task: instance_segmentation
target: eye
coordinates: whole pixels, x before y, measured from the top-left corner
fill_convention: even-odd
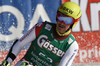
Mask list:
[[[63,15],[63,17],[67,17],[69,16]]]

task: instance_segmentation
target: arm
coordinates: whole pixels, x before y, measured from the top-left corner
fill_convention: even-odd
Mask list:
[[[69,48],[66,52],[62,59],[61,60],[59,66],[71,66],[72,63],[76,55],[79,48],[77,42],[75,41]]]
[[[11,63],[13,62],[16,57],[20,52],[23,48],[24,47],[36,38],[35,33],[35,25],[31,30],[27,31],[29,32],[23,36],[21,37],[23,38],[18,39],[20,40],[15,41],[10,50],[6,58],[6,62],[7,61]]]
[[[18,55],[23,48],[24,47],[31,42],[35,40],[35,39],[38,35],[44,23],[41,23],[41,26],[40,23],[39,23],[37,24],[33,27],[33,28],[28,31],[28,33],[21,37],[19,40],[15,41],[10,50],[5,60],[8,62],[12,63],[16,57],[17,55],[18,57]]]

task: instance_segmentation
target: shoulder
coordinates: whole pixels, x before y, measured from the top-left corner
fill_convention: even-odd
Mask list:
[[[52,29],[55,23],[53,23],[45,21],[44,24],[45,22],[44,26],[44,30],[45,29],[49,31]]]
[[[44,23],[52,25],[56,24],[51,22],[46,21]]]
[[[44,27],[47,26],[51,25],[51,26],[55,24],[56,23],[53,23],[45,21],[46,22],[39,22],[34,26],[37,28],[42,28],[44,25]]]
[[[45,21],[46,22],[39,22],[35,25],[36,29],[35,27],[36,31],[36,35],[37,37],[41,30],[45,31],[44,30],[44,29],[49,30],[53,27],[52,26],[53,23]]]
[[[79,46],[75,38],[71,33],[69,36],[69,38],[68,43],[71,44],[70,48],[74,48],[78,49],[79,47]]]
[[[71,51],[73,53],[77,53],[79,49],[79,46],[77,42],[75,40],[70,46],[67,51],[67,52]]]
[[[71,34],[70,33],[69,38],[70,38],[74,40],[75,41],[76,41],[75,37]]]
[[[77,45],[78,45],[78,44],[75,38],[72,34],[70,34],[70,38],[74,41],[73,42],[72,44]]]
[[[76,41],[75,37],[71,34],[70,34],[67,39],[68,39],[68,44],[72,44]]]
[[[38,22],[35,26],[41,27],[39,26],[43,25],[48,24],[50,25],[54,25],[56,23],[52,23],[50,22],[47,21],[43,22]]]
[[[79,49],[79,45],[78,45],[77,41],[74,41],[72,45],[74,47],[77,49]]]

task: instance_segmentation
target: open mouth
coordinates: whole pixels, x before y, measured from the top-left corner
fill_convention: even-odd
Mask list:
[[[60,28],[64,28],[64,26],[60,24],[59,25]]]

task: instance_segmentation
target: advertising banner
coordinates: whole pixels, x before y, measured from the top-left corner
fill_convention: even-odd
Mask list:
[[[100,0],[63,0],[63,4],[65,2],[71,1],[77,3],[79,5],[80,5],[82,13],[81,19],[79,23],[77,25],[73,31],[73,35],[74,35],[79,45],[79,51],[73,63],[100,63],[100,59],[99,61],[100,55]]]
[[[20,38],[23,35],[38,22],[42,22],[47,21],[54,23],[56,23],[56,13],[58,8],[61,4],[61,0],[0,0],[0,64],[3,61],[7,54],[10,48],[16,39]],[[20,53],[18,57],[13,64],[13,65],[21,58],[22,58],[30,44],[29,45],[25,47],[21,53]]]
[[[54,23],[56,23],[56,13],[58,8],[61,4],[62,3],[70,1],[77,3],[81,8],[82,14],[81,18],[79,22],[72,31],[72,32],[76,39],[79,45],[79,49],[78,53],[73,62],[73,64],[76,63],[100,63],[100,59],[99,61],[100,55],[100,22],[100,0],[0,0],[0,64],[3,61],[7,54],[14,41],[19,38],[23,35],[33,26],[38,22],[48,21]],[[30,44],[24,48],[21,52],[17,58],[13,63],[13,65],[20,59],[22,58]]]

